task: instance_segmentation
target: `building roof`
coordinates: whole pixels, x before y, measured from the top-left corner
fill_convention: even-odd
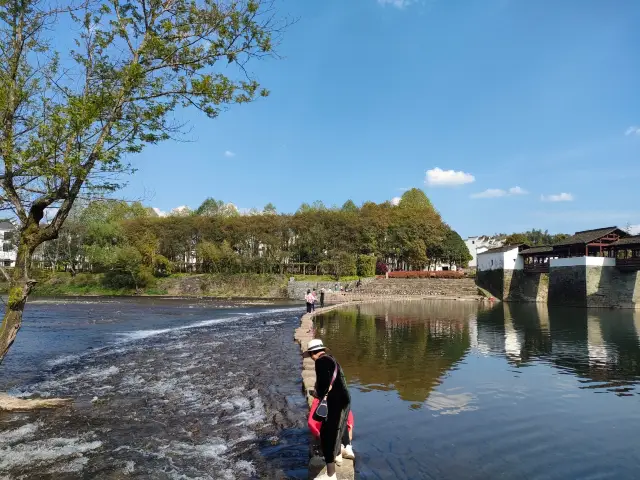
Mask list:
[[[495,248],[489,249],[483,252],[478,253],[478,255],[490,254],[495,253],[500,253],[510,251],[517,248],[519,249],[523,247],[529,247],[525,244],[515,244],[511,245],[507,245]]]
[[[530,248],[529,248],[520,252],[521,255],[532,255],[537,254],[550,253],[554,250],[552,246],[535,246]]]
[[[554,244],[554,247],[575,245],[578,244],[585,245],[611,233],[616,232],[626,237],[628,234],[617,227],[613,226],[614,227],[609,227],[576,232],[575,234]]]
[[[623,246],[640,245],[640,235],[634,235],[636,236],[631,236],[619,239],[619,240],[609,245],[612,246]]]
[[[15,228],[15,226],[8,220],[0,220],[0,230],[4,231],[9,230],[14,230]]]

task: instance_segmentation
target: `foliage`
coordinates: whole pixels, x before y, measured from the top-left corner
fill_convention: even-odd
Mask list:
[[[507,245],[515,245],[526,244],[528,243],[528,239],[526,235],[524,234],[519,233],[515,233],[510,235],[505,238],[504,243]]]
[[[388,268],[387,264],[379,260],[376,263],[376,275],[384,275],[388,272]]]
[[[363,277],[371,277],[375,276],[376,272],[376,259],[375,255],[359,255],[357,261],[357,275]]]
[[[274,204],[270,202],[264,207],[263,212],[265,214],[277,214],[277,210]]]
[[[273,49],[273,38],[279,29],[270,5],[260,0],[236,0],[228,2],[174,0],[170,2],[148,1],[99,0],[74,4],[65,1],[59,8],[37,0],[25,0],[18,2],[0,2],[0,147],[2,154],[0,169],[0,209],[11,211],[20,225],[16,266],[9,281],[21,288],[22,295],[11,297],[0,330],[0,361],[4,358],[21,325],[23,310],[35,281],[28,274],[34,251],[43,243],[57,238],[77,199],[84,194],[111,192],[120,186],[116,180],[133,171],[129,161],[130,155],[179,134],[182,125],[175,123],[173,111],[191,106],[213,119],[229,105],[246,103],[268,94],[249,74],[245,64],[251,59],[270,55]],[[74,46],[70,51],[58,52],[53,47],[55,37],[69,38]],[[137,285],[144,279],[141,271],[127,271]],[[47,212],[53,212],[52,218],[42,222]]]
[[[406,191],[401,197],[399,204],[400,208],[413,208],[420,209],[433,210],[433,206],[431,202],[426,195],[423,190],[417,188],[413,188]]]
[[[448,263],[457,265],[463,268],[467,267],[469,261],[473,259],[466,245],[458,233],[448,227],[447,229],[444,240],[441,244],[427,251],[430,260],[435,259]]]
[[[345,202],[341,208],[342,211],[349,212],[355,212],[359,209],[358,208],[353,201],[349,199]]]
[[[314,209],[290,215],[196,215],[157,217],[141,205],[110,201],[77,205],[73,217],[79,219],[61,229],[61,238],[67,239],[73,247],[73,255],[55,255],[51,253],[60,250],[59,240],[46,243],[42,249],[45,266],[69,269],[68,265],[73,259],[75,270],[102,272],[112,270],[119,247],[132,246],[140,253],[143,265],[150,268],[155,277],[182,271],[212,273],[303,273],[303,269],[289,270],[292,264],[307,264],[306,272],[313,272],[322,265],[323,270],[332,275],[339,271],[341,276],[355,274],[352,264],[358,256],[370,256],[395,269],[417,269],[439,260],[463,264],[468,255],[466,247],[458,235],[447,226],[434,209],[406,208],[369,202],[356,209]]]
[[[154,281],[151,268],[143,264],[143,256],[135,247],[127,245],[116,249],[109,265],[109,270],[105,276],[105,285],[112,288],[133,288],[137,291],[141,288],[153,285]]]
[[[328,259],[321,262],[322,270],[324,274],[330,274],[335,276],[336,280],[340,280],[341,277],[346,276],[352,276],[357,274],[356,259],[354,255],[343,251],[335,251],[330,254]]]
[[[238,209],[234,205],[229,203],[225,204],[222,200],[216,200],[210,197],[209,197],[195,210],[194,214],[204,216],[223,216],[221,217],[235,216],[239,215]]]
[[[570,236],[570,235],[564,233],[550,234],[547,230],[543,231],[541,230],[533,229],[528,231],[520,233],[515,233],[506,237],[510,245],[518,243],[524,243],[530,246],[535,246],[552,245]]]

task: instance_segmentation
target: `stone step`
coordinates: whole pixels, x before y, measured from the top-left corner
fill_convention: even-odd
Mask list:
[[[431,296],[435,295],[448,296],[474,296],[478,294],[478,290],[474,280],[468,278],[458,279],[451,279],[432,278],[428,279],[377,279],[360,287],[356,293],[368,295],[424,295]]]

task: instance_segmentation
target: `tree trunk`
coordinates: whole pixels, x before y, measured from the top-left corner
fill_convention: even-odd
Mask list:
[[[9,280],[9,294],[5,311],[5,314],[0,327],[0,365],[13,343],[22,324],[23,311],[29,295],[36,282],[29,278],[29,269],[33,253],[33,249],[21,237],[17,254],[15,267]]]

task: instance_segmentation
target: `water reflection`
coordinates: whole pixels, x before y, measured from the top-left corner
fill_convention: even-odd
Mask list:
[[[346,346],[339,351],[339,360],[345,369],[349,381],[355,381],[363,391],[374,390],[395,390],[404,401],[416,402],[414,409],[425,401],[434,387],[440,383],[440,378],[449,371],[455,369],[455,364],[462,359],[469,349],[471,338],[468,317],[475,318],[476,304],[468,304],[466,312],[451,308],[425,309],[424,304],[416,302],[394,304],[368,305],[328,313],[316,320],[316,331],[322,337],[331,339],[329,343],[334,344],[336,339],[340,339],[340,344]],[[359,348],[349,348],[355,345]]]
[[[316,328],[342,364],[351,384],[356,422],[356,444],[361,452],[358,464],[360,478],[558,478],[635,478],[640,455],[629,441],[640,427],[640,409],[637,399],[640,370],[640,311],[550,308],[542,304],[500,304],[488,310],[469,302],[406,302],[354,307],[329,313],[316,319]]]

